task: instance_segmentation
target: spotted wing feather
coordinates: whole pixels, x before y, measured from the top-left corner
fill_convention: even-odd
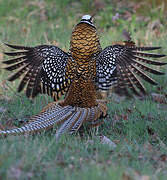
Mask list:
[[[13,74],[13,75],[9,77],[9,81],[13,81],[23,75],[23,77],[20,83],[18,88],[18,92],[22,91],[26,86],[26,93],[27,97],[31,97],[33,98],[39,93],[48,93],[46,94],[53,96],[56,100],[60,96],[66,92],[71,80],[70,78],[67,78],[66,73],[66,66],[68,62],[68,60],[72,57],[66,53],[59,48],[55,46],[49,45],[43,45],[34,47],[30,47],[18,46],[6,44],[7,46],[20,51],[9,52],[5,52],[3,53],[9,56],[18,56],[18,57],[2,62],[4,63],[11,66],[6,67],[5,69],[9,71],[18,70],[18,71]]]
[[[150,65],[161,66],[167,64],[167,63],[148,59],[146,58],[160,58],[166,56],[162,54],[155,54],[143,52],[140,51],[148,51],[153,50],[160,49],[160,47],[137,47],[134,45],[127,45],[128,43],[124,45],[121,45],[117,44],[112,46],[107,47],[97,56],[96,61],[96,68],[97,80],[96,78],[98,88],[104,90],[108,89],[111,85],[115,84],[116,85],[116,89],[120,89],[126,91],[128,90],[126,89],[131,89],[135,94],[139,95],[144,94],[146,93],[145,88],[142,83],[140,79],[143,79],[149,83],[153,85],[154,85],[158,84],[147,74],[148,72],[153,74],[160,75],[165,74],[151,67],[153,66],[147,66],[148,64]]]

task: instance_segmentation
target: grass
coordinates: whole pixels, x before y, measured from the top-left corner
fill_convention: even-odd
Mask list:
[[[158,88],[145,84],[149,95],[143,100],[123,98],[115,95],[110,96],[111,101],[108,105],[108,116],[103,124],[99,127],[98,132],[105,135],[117,143],[117,147],[114,151],[106,145],[102,145],[94,136],[97,134],[97,130],[92,130],[92,138],[86,134],[83,139],[77,134],[73,136],[64,135],[58,144],[55,141],[55,130],[50,132],[45,132],[39,135],[26,137],[9,137],[4,139],[0,139],[0,179],[84,179],[124,179],[160,179],[165,180],[167,176],[167,116],[166,105],[152,100],[150,93],[155,92],[159,94],[165,95],[167,91],[167,75],[159,77],[152,77],[159,82]],[[92,5],[83,1],[77,2],[68,0],[62,1],[54,1],[49,0],[45,1],[14,1],[8,0],[1,2],[0,11],[1,22],[0,23],[0,41],[14,44],[29,45],[34,46],[39,44],[54,43],[65,50],[68,50],[71,32],[73,27],[79,20],[83,14],[92,12]],[[166,32],[165,15],[162,21],[162,10],[158,17],[158,11],[151,11],[149,22],[147,21],[140,25],[137,20],[138,16],[133,15],[132,20],[124,19],[113,23],[111,19],[115,12],[108,4],[104,11],[101,10],[97,13],[96,24],[101,34],[101,42],[103,47],[110,45],[114,41],[118,41],[122,39],[121,33],[124,28],[129,28],[136,43],[140,44],[162,46],[162,50],[158,51],[160,53],[166,53],[167,48],[166,44],[167,40]],[[8,123],[8,127],[11,123],[17,126],[21,124],[21,121],[25,121],[33,115],[37,113],[52,100],[46,96],[39,96],[33,101],[28,100],[23,93],[18,94],[16,91],[18,81],[10,83],[5,80],[9,73],[0,69],[0,119],[2,124]],[[149,29],[149,23],[153,23],[157,18],[161,18],[162,26],[153,30]],[[7,48],[1,43],[1,52]],[[121,8],[119,14],[124,13],[124,8]],[[6,59],[0,54],[2,58]],[[165,67],[163,71],[167,70]]]

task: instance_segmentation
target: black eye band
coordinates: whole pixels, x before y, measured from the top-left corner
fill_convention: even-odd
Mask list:
[[[92,18],[90,19],[82,19],[81,22],[87,22],[92,23]]]

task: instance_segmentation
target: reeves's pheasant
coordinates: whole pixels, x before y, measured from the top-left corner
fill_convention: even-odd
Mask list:
[[[50,104],[39,114],[31,118],[29,122],[22,127],[4,131],[0,131],[0,135],[15,134],[32,134],[43,130],[52,128],[56,124],[60,124],[60,127],[56,133],[56,138],[67,131],[72,133],[78,130],[84,122],[91,126],[95,126],[101,123],[101,117],[105,115],[107,110],[106,106],[102,101],[97,99],[97,90],[108,90],[112,85],[119,89],[130,89],[137,95],[145,94],[145,89],[140,80],[140,78],[151,84],[156,85],[156,82],[146,74],[147,72],[158,75],[164,74],[144,64],[149,64],[157,66],[165,65],[166,63],[158,61],[150,60],[150,58],[160,58],[166,56],[161,54],[157,54],[142,52],[159,49],[161,47],[137,47],[133,42],[127,41],[110,46],[109,46],[102,50],[96,28],[93,23],[91,15],[84,15],[79,23],[75,27],[72,33],[69,52],[67,53],[55,46],[51,45],[42,45],[34,47],[28,47],[5,44],[8,46],[17,50],[13,52],[6,52],[3,54],[17,58],[15,58],[2,62],[10,66],[4,68],[10,71],[17,70],[9,79],[9,81],[13,81],[22,76],[22,78],[18,88],[18,92],[22,91],[25,87],[27,97],[33,98],[40,93],[46,93],[54,98],[55,102]],[[63,94],[65,97],[63,101],[57,101]]]

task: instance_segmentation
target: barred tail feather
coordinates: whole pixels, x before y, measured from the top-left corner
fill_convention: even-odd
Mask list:
[[[56,134],[56,139],[58,139],[61,134],[63,134],[73,127],[74,125],[78,120],[81,114],[81,112],[80,111],[76,111],[67,119],[69,120],[66,120],[58,130]]]
[[[43,131],[43,130],[47,130],[52,128],[55,124],[58,124],[63,122],[71,116],[73,107],[70,106],[62,107],[60,105],[56,105],[53,107],[50,108],[52,109],[49,109],[43,112],[38,115],[35,116],[30,119],[30,122],[19,128],[11,129],[12,130],[1,131],[0,129],[0,135],[15,135],[28,134],[32,134]]]
[[[80,127],[85,119],[87,119],[88,115],[88,109],[82,108],[80,111],[80,115],[77,121],[75,122],[70,131],[71,135],[74,131],[75,133]]]
[[[88,124],[92,125],[94,124],[98,125],[97,120],[101,115],[106,113],[105,105],[101,103],[98,104],[98,106],[89,108],[84,108],[68,106],[64,106],[64,107],[57,103],[54,103],[43,109],[40,114],[35,116],[30,119],[30,122],[19,128],[3,131],[4,130],[0,130],[0,136],[13,135],[32,134],[53,128],[54,126],[55,125],[62,124],[56,133],[56,137],[57,139],[63,134],[69,131],[70,131],[70,133],[76,132],[84,122],[89,122]]]

